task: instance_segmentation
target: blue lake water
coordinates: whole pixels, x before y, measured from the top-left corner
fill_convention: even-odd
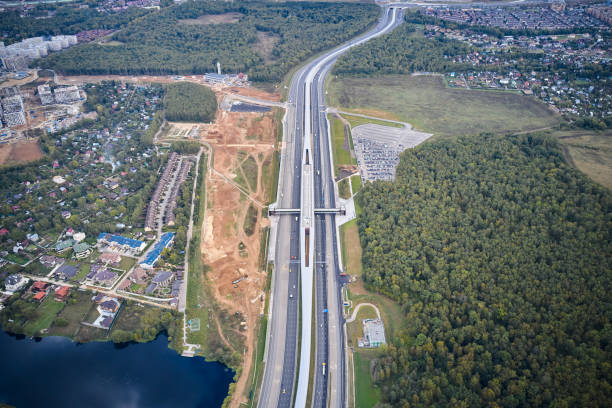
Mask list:
[[[58,408],[82,407],[95,408],[113,408],[220,407],[226,395],[234,373],[222,364],[207,362],[202,358],[185,358],[168,348],[167,336],[161,335],[151,343],[116,345],[110,342],[79,344],[63,337],[48,337],[36,340],[8,334],[0,329],[0,401],[21,408],[35,407]]]

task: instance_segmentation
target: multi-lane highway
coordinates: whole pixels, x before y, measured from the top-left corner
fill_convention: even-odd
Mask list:
[[[337,58],[350,48],[387,32],[401,22],[397,9],[384,8],[379,22],[375,28],[345,44],[318,57],[294,74],[288,94],[288,106],[284,126],[284,142],[276,207],[299,210],[294,214],[280,215],[276,226],[274,254],[275,267],[271,292],[270,317],[266,341],[265,368],[259,400],[259,407],[291,407],[305,407],[310,371],[314,369],[313,405],[317,407],[331,407],[343,407],[346,395],[340,290],[337,280],[339,270],[334,214],[314,214],[315,208],[333,208],[335,204],[335,190],[327,121],[324,112],[324,84],[326,75]],[[313,308],[315,323],[314,338],[315,366],[310,368]],[[301,329],[300,356],[298,356],[298,336]]]

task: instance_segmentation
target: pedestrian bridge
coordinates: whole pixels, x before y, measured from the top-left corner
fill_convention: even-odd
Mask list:
[[[287,215],[298,215],[301,213],[301,209],[297,208],[277,208],[271,207],[268,211],[268,216]],[[315,215],[318,214],[328,214],[345,215],[346,213],[345,206],[338,208],[315,208],[314,211]]]

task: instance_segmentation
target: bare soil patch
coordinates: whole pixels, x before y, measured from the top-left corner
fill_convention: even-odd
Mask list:
[[[231,406],[238,407],[241,402],[247,402],[248,388],[247,380],[251,368],[256,339],[256,324],[263,309],[263,297],[266,275],[259,265],[260,246],[265,244],[262,240],[262,229],[269,226],[268,219],[262,216],[262,208],[249,197],[261,202],[266,202],[268,193],[262,179],[264,164],[268,165],[274,152],[276,124],[273,113],[238,113],[219,110],[214,124],[203,126],[200,135],[201,139],[213,147],[214,157],[207,181],[208,207],[203,227],[202,253],[205,263],[212,268],[207,274],[214,295],[218,304],[230,314],[241,313],[245,323],[241,332],[246,336],[242,375],[238,381]],[[246,162],[251,162],[249,172],[256,172],[257,183],[246,182],[249,198],[236,187],[238,174],[247,179],[253,174],[244,175]],[[266,99],[274,99],[273,95],[250,90],[245,93]],[[255,214],[257,219],[253,226],[247,219]],[[249,231],[245,232],[245,225],[249,225]],[[218,97],[222,99],[222,94],[218,91]],[[245,91],[245,87],[238,90]]]
[[[200,16],[195,19],[187,19],[179,20],[179,22],[183,24],[194,25],[201,25],[222,24],[226,24],[237,23],[243,15],[243,14],[235,12],[219,14],[213,14]]]
[[[0,147],[0,165],[12,165],[21,164],[37,160],[43,157],[43,154],[39,147],[37,138],[36,140],[25,140],[12,143]]]

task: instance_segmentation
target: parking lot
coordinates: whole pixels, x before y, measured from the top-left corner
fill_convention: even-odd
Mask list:
[[[408,148],[414,147],[421,143],[431,136],[431,134],[415,131],[408,128],[397,128],[373,124],[364,124],[353,128],[352,132],[354,147],[362,178],[369,181],[380,180],[394,180],[395,176],[395,169],[399,161],[399,154]]]

